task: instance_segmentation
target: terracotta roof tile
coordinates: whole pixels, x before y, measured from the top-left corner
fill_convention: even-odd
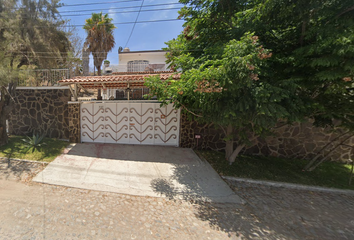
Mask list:
[[[132,72],[114,72],[111,74],[116,75],[130,75],[134,74],[135,75],[140,74],[138,75],[143,74],[160,74],[175,73],[175,72],[171,70],[166,70],[168,71],[148,71]]]
[[[146,77],[160,75],[161,80],[167,80],[171,75],[174,80],[180,79],[180,73],[172,73],[174,72],[163,73],[159,74],[155,72],[154,74],[149,73],[147,74],[132,74],[120,75],[98,76],[82,76],[76,77],[69,79],[60,80],[59,83],[62,85],[68,85],[76,83],[80,83],[82,85],[95,84],[100,83],[104,83],[117,84],[131,82],[137,82],[144,83]]]

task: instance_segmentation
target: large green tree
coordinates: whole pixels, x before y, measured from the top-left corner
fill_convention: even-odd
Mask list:
[[[3,11],[1,12],[3,37],[6,38],[9,44],[6,46],[2,44],[3,50],[5,47],[8,52],[7,57],[15,59],[20,58],[19,63],[14,67],[19,68],[25,65],[34,65],[38,68],[60,68],[66,63],[68,54],[71,50],[71,45],[66,32],[62,29],[66,23],[60,16],[57,9],[60,5],[58,4],[59,0],[50,1],[34,0],[26,0],[18,1],[3,1]]]
[[[85,24],[83,28],[86,30],[87,35],[85,43],[88,47],[89,51],[92,53],[94,61],[94,65],[97,69],[99,75],[101,75],[101,67],[102,63],[107,57],[108,52],[112,50],[115,44],[113,33],[113,30],[116,28],[112,22],[112,18],[108,18],[108,14],[104,14],[100,13],[92,13],[91,18],[87,19]]]
[[[186,20],[183,32],[175,39],[168,42],[168,61],[176,69],[182,69],[181,81],[162,82],[155,78],[146,83],[161,100],[173,102],[176,107],[182,107],[197,120],[217,124],[226,134],[226,158],[232,163],[243,147],[257,137],[268,135],[279,120],[289,123],[307,118],[314,118],[317,125],[333,124],[334,119],[339,119],[344,127],[353,128],[353,115],[354,111],[352,82],[354,73],[354,6],[351,0],[326,0],[322,1],[312,0],[253,0],[249,1],[221,0],[180,0],[187,5],[180,10],[180,17]]]
[[[8,140],[6,130],[6,121],[14,104],[15,98],[15,88],[19,80],[28,80],[28,75],[19,70],[38,68],[59,68],[63,66],[68,59],[68,54],[71,50],[71,45],[66,33],[62,28],[65,23],[60,17],[57,9],[59,5],[57,0],[50,1],[42,0],[0,0],[0,145],[6,144]]]

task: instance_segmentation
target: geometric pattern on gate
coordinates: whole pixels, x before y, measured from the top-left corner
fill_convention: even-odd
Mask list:
[[[160,108],[160,103],[131,103],[123,102],[117,103],[101,102],[99,103],[81,103],[81,124],[82,142],[89,142],[115,143],[132,144],[165,145],[179,146],[179,123],[180,111],[173,108],[171,104]]]

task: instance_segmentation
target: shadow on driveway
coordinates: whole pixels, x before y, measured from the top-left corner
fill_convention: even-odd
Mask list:
[[[68,152],[60,156],[50,163],[46,169],[35,177],[33,181],[51,184],[95,190],[143,196],[164,197],[171,199],[196,200],[211,202],[227,202],[239,204],[243,202],[229,187],[211,167],[208,163],[201,160],[191,149],[160,146],[132,145],[101,144],[84,143],[82,144],[77,144]]]

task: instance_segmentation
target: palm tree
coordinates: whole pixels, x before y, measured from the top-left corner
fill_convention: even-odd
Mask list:
[[[113,34],[113,30],[116,28],[112,22],[113,18],[108,18],[108,14],[103,15],[101,11],[101,13],[92,13],[92,18],[86,19],[86,23],[83,28],[86,30],[87,35],[85,43],[88,45],[88,50],[92,53],[94,61],[94,65],[97,69],[99,75],[101,75],[101,67],[102,63],[107,57],[107,53],[112,50],[115,44]]]

